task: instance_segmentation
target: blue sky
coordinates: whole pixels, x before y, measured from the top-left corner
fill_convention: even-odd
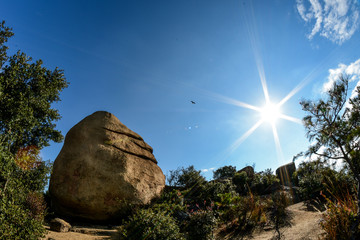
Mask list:
[[[15,35],[8,44],[12,54],[19,49],[35,59],[42,59],[46,67],[63,69],[70,86],[61,93],[62,101],[54,105],[63,117],[56,126],[65,135],[70,128],[85,117],[98,110],[106,110],[118,117],[122,123],[141,135],[147,143],[154,148],[154,154],[164,174],[179,167],[193,165],[209,179],[213,176],[211,171],[225,165],[234,165],[237,169],[254,164],[256,171],[277,167],[291,161],[294,155],[306,149],[309,144],[305,136],[304,127],[298,122],[304,115],[299,104],[300,99],[320,99],[328,83],[334,80],[340,72],[351,76],[353,87],[358,83],[360,72],[360,3],[356,0],[270,1],[266,0],[240,1],[215,1],[211,0],[183,1],[4,1],[0,10],[1,19],[13,28]],[[278,103],[287,96],[291,97],[280,106],[281,113],[296,121],[277,119],[274,132],[271,122],[265,122],[256,125],[262,118],[262,114],[250,108],[265,106],[265,93],[271,102]],[[43,159],[54,161],[63,144],[54,144],[42,150]]]

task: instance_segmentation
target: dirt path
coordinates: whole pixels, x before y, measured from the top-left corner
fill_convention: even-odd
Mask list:
[[[321,217],[322,213],[318,211],[309,211],[305,205],[301,202],[288,207],[293,216],[292,225],[291,227],[282,228],[281,231],[284,234],[282,239],[289,240],[317,240],[323,232],[319,224]],[[50,231],[47,226],[48,233],[43,240],[89,240],[112,239],[118,239],[118,234],[116,229],[104,226],[89,226],[85,227],[76,227],[72,232],[62,233]],[[255,232],[252,236],[244,239],[261,240],[267,240],[271,239],[274,235],[274,231],[275,230],[271,229],[267,231]]]
[[[41,240],[51,240],[49,239],[58,240],[93,240],[114,239],[119,239],[118,234],[116,229],[115,228],[111,228],[104,226],[95,226],[89,227],[91,226],[83,227],[73,227],[72,231],[64,233],[56,232],[50,230],[48,226],[46,226],[47,232],[46,237]]]
[[[292,223],[292,227],[287,227],[280,229],[283,234],[283,239],[288,240],[308,240],[319,239],[323,231],[320,227],[320,220],[322,216],[321,212],[315,210],[310,212],[305,205],[301,202],[290,206],[288,208],[293,215]],[[269,231],[264,231],[253,234],[252,238],[247,239],[260,240],[267,240],[271,239],[274,235],[274,229]]]

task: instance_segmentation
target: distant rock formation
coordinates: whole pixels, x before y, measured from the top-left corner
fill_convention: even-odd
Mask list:
[[[238,171],[238,173],[245,172],[247,173],[248,178],[253,179],[255,175],[254,168],[251,166],[247,166]]]
[[[64,145],[54,163],[49,189],[53,206],[56,212],[69,217],[78,217],[90,220],[110,220],[117,217],[123,211],[124,203],[141,204],[147,204],[154,198],[160,195],[165,185],[165,177],[152,153],[153,149],[136,133],[130,130],[111,113],[100,111],[87,117],[70,129],[66,136]]]
[[[296,167],[294,162],[292,162],[285,165],[279,167],[276,171],[276,175],[280,182],[283,186],[287,186],[291,187],[293,185],[292,182],[292,176],[295,171],[296,171]]]

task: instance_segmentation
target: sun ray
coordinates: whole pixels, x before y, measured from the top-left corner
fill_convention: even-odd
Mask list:
[[[247,27],[248,35],[254,55],[255,60],[257,68],[261,82],[266,102],[270,102],[270,100],[267,86],[264,68],[261,55],[258,46],[258,35],[256,29],[257,29],[255,21],[255,17],[254,10],[252,6],[251,1],[249,4],[250,8],[246,11],[244,11],[242,15],[246,26]]]
[[[251,109],[259,112],[262,110],[258,107],[242,102],[229,97],[226,97],[219,94],[215,93],[208,92],[208,94],[212,96],[212,97],[220,102],[226,103],[232,105],[245,108]]]
[[[312,74],[311,72],[307,77],[302,80],[294,89],[290,91],[288,95],[281,100],[278,104],[279,107],[283,105],[286,102],[298,92],[304,87],[313,79]]]
[[[280,140],[277,132],[276,125],[274,124],[272,124],[273,135],[276,147],[277,154],[280,161],[281,162],[283,162],[284,158],[283,153],[281,147]]]
[[[302,120],[301,120],[297,118],[282,114],[281,113],[279,117],[286,120],[291,121],[298,124],[302,125]]]
[[[313,80],[324,67],[326,64],[328,62],[334,58],[335,54],[335,53],[339,51],[339,48],[335,48],[328,54],[326,58],[325,58],[314,68],[312,70],[294,89],[289,92],[287,96],[282,99],[279,103],[279,107],[283,105],[286,102],[304,87]]]
[[[247,139],[263,122],[263,120],[259,120],[258,122],[253,125],[250,129],[239,138],[228,148],[227,152],[231,153],[239,147],[243,141]]]
[[[205,95],[219,102],[221,102],[232,105],[249,109],[254,110],[260,112],[261,110],[261,108],[255,106],[250,104],[248,104],[232,98],[224,96],[220,94],[216,93],[206,90],[198,88],[198,91],[200,91]]]

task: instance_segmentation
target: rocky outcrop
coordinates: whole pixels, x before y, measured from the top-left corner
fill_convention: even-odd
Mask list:
[[[247,173],[248,178],[253,179],[255,175],[254,168],[251,166],[247,166],[238,171],[238,173],[245,172]]]
[[[56,212],[69,217],[78,217],[91,220],[110,220],[117,217],[126,204],[147,204],[154,198],[159,196],[165,185],[165,177],[152,153],[153,149],[136,133],[130,130],[111,113],[100,111],[87,117],[70,129],[66,136],[63,148],[54,162],[53,171],[51,176],[49,189],[53,206]]]
[[[294,162],[292,162],[285,165],[279,167],[276,171],[276,175],[279,180],[280,178],[280,183],[284,186],[292,186],[292,176],[295,171],[296,171],[296,167]]]

